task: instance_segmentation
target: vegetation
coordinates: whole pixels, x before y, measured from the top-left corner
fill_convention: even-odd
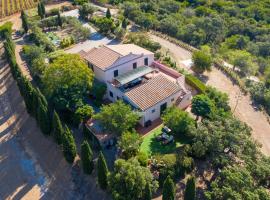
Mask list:
[[[85,20],[89,20],[89,18],[91,18],[93,14],[96,10],[95,7],[94,7],[90,4],[88,3],[86,3],[82,5],[79,9],[79,15],[81,19]]]
[[[104,105],[101,107],[101,111],[94,116],[95,119],[99,120],[104,130],[110,133],[114,133],[120,135],[134,128],[139,119],[139,115],[132,111],[132,110],[130,106],[121,101],[115,101],[117,102],[108,105]],[[125,123],[122,122],[124,121]]]
[[[72,133],[70,129],[66,126],[65,127],[65,131],[64,131],[62,143],[63,147],[63,153],[65,158],[67,162],[72,163],[73,163],[74,160],[76,155],[76,146],[74,138]]]
[[[156,140],[156,137],[162,133],[161,128],[162,130],[162,126],[159,127],[151,131],[147,136],[143,137],[143,141],[140,147],[140,151],[147,154],[148,155],[162,154],[166,154],[175,152],[176,149],[182,146],[186,143],[187,143],[187,139],[185,138],[178,139],[177,137],[173,143],[166,145],[164,145],[160,142]]]
[[[170,128],[175,136],[180,138],[187,135],[190,129],[191,128],[195,126],[195,121],[190,117],[188,113],[179,109],[175,107],[171,107],[167,109],[166,110],[162,116],[162,120],[166,126],[170,127]]]
[[[63,141],[62,141],[64,134],[64,129],[63,129],[61,121],[56,111],[53,112],[52,125],[52,134],[55,140],[58,144],[62,144]]]
[[[135,44],[142,47],[147,49],[153,52],[155,52],[161,48],[161,45],[159,43],[151,41],[149,37],[146,33],[129,33],[126,38],[125,37],[124,43],[128,43]]]
[[[190,74],[189,74],[185,76],[185,80],[187,83],[188,84],[193,87],[200,93],[204,93],[204,92],[206,89],[206,85],[197,78],[194,76]]]
[[[207,95],[202,94],[195,96],[192,100],[192,110],[191,108],[192,113],[198,116],[206,117],[209,116],[212,111],[214,107],[214,103],[213,102]]]
[[[29,24],[27,15],[26,15],[24,10],[21,11],[22,26],[24,30],[25,33],[27,33],[29,29]]]
[[[187,180],[186,187],[184,195],[184,200],[195,200],[196,198],[195,199],[196,193],[196,188],[195,179],[193,176],[191,177]]]
[[[196,72],[201,73],[203,73],[205,71],[209,71],[211,70],[212,60],[211,55],[208,54],[202,51],[195,51],[192,56],[192,60],[194,65],[193,68]]]
[[[114,170],[111,174],[109,180],[109,184],[112,195],[115,200],[121,200],[128,199],[132,200],[143,199],[150,187],[151,194],[155,192],[158,186],[158,182],[153,179],[153,176],[150,171],[147,167],[140,166],[140,163],[136,159],[126,160],[119,159],[115,161]],[[148,193],[149,195],[149,190]]]
[[[102,189],[106,189],[108,185],[108,181],[109,173],[106,161],[102,152],[100,152],[98,159],[97,165],[98,181],[99,185]]]
[[[2,1],[1,5],[0,14],[0,18],[3,18],[8,16],[14,14],[23,10],[26,10],[32,8],[36,6],[36,1],[34,0],[25,0],[19,1],[15,0],[11,0],[9,1]]]
[[[84,105],[83,106],[78,108],[75,112],[75,122],[78,124],[85,122],[93,116],[94,112],[93,108],[90,106],[86,104]]]
[[[123,158],[128,159],[137,155],[138,152],[141,144],[142,143],[142,139],[140,135],[138,133],[134,132],[126,132],[122,134],[118,142],[118,147],[122,150],[122,154]]]
[[[88,68],[87,64],[82,59],[79,55],[73,54],[65,54],[60,56],[53,60],[49,67],[45,69],[44,75],[42,78],[42,82],[45,89],[45,93],[52,101],[54,105],[57,110],[68,110],[75,111],[79,107],[83,105],[83,98],[88,92],[92,85],[93,78],[93,74]]]
[[[84,141],[81,146],[81,157],[82,165],[84,173],[89,174],[91,174],[93,170],[94,166],[93,159],[93,153],[90,146],[87,141]]]
[[[174,200],[175,198],[175,185],[172,179],[168,176],[165,181],[163,187],[162,196],[162,200]]]

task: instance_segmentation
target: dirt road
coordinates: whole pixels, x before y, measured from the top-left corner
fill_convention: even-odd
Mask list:
[[[239,87],[231,82],[229,78],[224,75],[220,70],[213,68],[212,72],[204,74],[209,78],[206,83],[211,86],[215,87],[221,91],[225,92],[229,95],[230,101],[230,105],[233,110],[235,109],[234,114],[242,121],[248,124],[252,128],[253,132],[253,138],[257,140],[258,142],[262,144],[262,152],[266,154],[266,155],[270,155],[270,125],[266,117],[263,112],[258,111],[254,110],[251,105],[251,101],[249,96],[240,95],[241,93]],[[169,50],[171,55],[173,56],[178,63],[191,59],[192,54],[188,51],[166,40],[155,35],[150,35],[151,39],[155,41],[160,43],[163,47]]]

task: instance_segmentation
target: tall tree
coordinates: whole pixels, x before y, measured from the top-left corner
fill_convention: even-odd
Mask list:
[[[192,56],[192,60],[194,65],[194,70],[199,73],[203,73],[205,71],[209,71],[211,70],[212,60],[211,55],[207,53],[206,53],[203,51],[195,51]]]
[[[46,14],[46,12],[44,2],[42,1],[40,4],[41,11],[43,15],[44,18]]]
[[[82,165],[84,173],[89,174],[91,174],[93,170],[94,166],[93,159],[93,153],[89,144],[86,140],[82,143],[81,148],[81,157]]]
[[[109,7],[106,12],[106,18],[110,18],[109,19],[111,18],[111,13]]]
[[[66,125],[65,127],[65,131],[63,137],[63,144],[62,142],[63,147],[63,151],[66,161],[70,163],[74,163],[73,162],[76,156],[76,146],[74,138],[72,133],[68,127]]]
[[[38,15],[41,17],[39,18],[43,18],[43,16],[40,3],[38,3],[37,5],[37,9]]]
[[[62,144],[63,135],[64,133],[64,129],[63,129],[61,121],[56,111],[54,111],[52,121],[52,134],[55,140],[58,144]]]
[[[196,190],[195,181],[195,177],[191,176],[193,177],[190,177],[187,181],[186,187],[184,195],[184,200],[195,200]]]
[[[48,113],[48,110],[46,106],[42,104],[41,100],[40,99],[39,97],[38,102],[38,108],[37,115],[38,123],[43,133],[47,135],[48,134],[50,133],[50,121]]]
[[[58,9],[57,16],[58,26],[62,27],[63,24],[62,19],[60,13],[60,12]]]
[[[106,189],[108,185],[108,179],[109,173],[106,161],[102,152],[100,152],[98,159],[97,165],[98,181],[99,185],[102,189]]]
[[[28,19],[27,15],[26,15],[24,10],[21,11],[22,26],[24,30],[25,33],[27,33],[29,29]]]
[[[171,176],[168,176],[165,181],[163,187],[162,196],[162,200],[175,200],[175,185],[173,181],[170,177]]]

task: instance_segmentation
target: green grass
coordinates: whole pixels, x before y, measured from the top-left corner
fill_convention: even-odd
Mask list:
[[[157,135],[161,134],[162,125],[157,128],[151,131],[147,136],[143,137],[143,141],[140,148],[140,151],[144,152],[149,155],[162,154],[166,154],[175,152],[176,149],[182,146],[188,142],[189,141],[185,138],[181,139],[175,139],[175,141],[174,142],[167,145],[163,145],[162,142],[157,141],[156,138]]]

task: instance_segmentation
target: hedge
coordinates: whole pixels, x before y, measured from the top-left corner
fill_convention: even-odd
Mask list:
[[[185,76],[186,83],[191,86],[195,88],[199,93],[204,93],[207,88],[207,87],[204,83],[194,76],[190,74],[189,74]]]

